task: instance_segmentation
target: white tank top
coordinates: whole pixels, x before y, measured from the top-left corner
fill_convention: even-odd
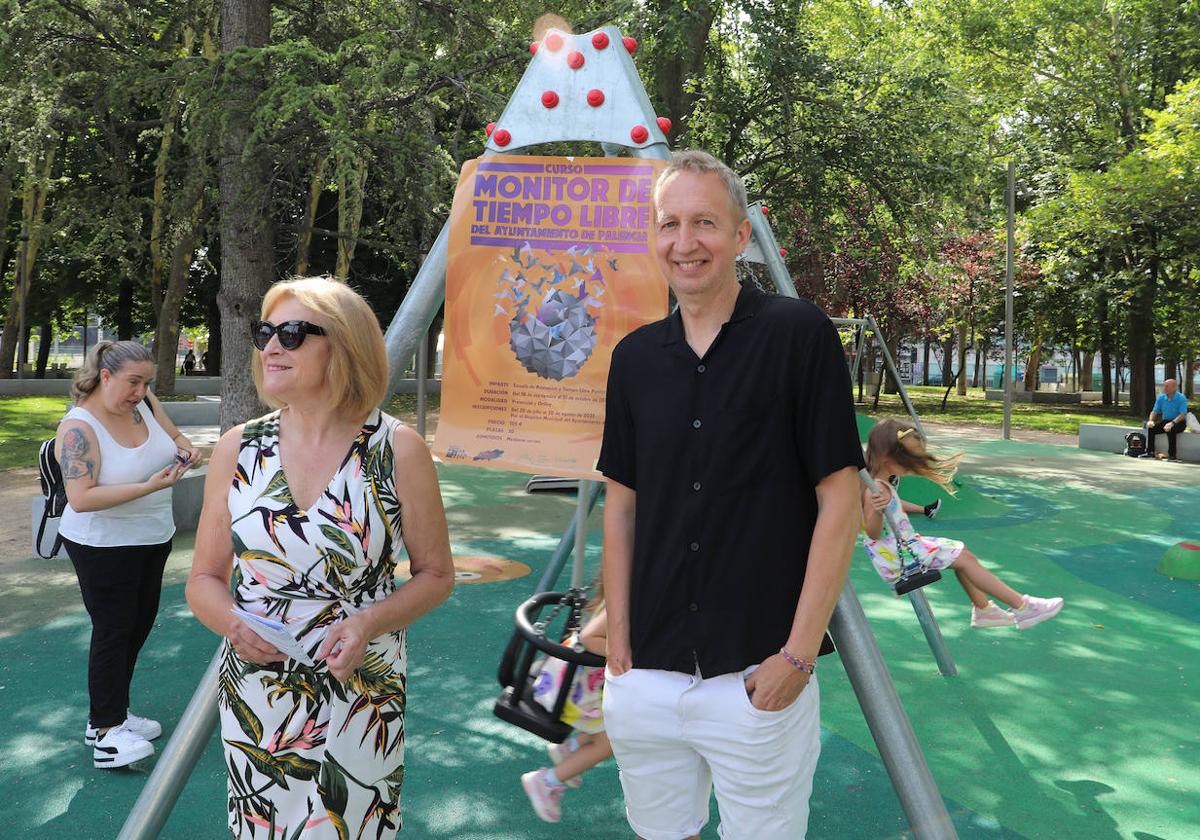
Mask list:
[[[160,544],[170,539],[175,531],[172,509],[172,487],[167,487],[144,496],[106,509],[92,512],[77,512],[68,504],[63,513],[59,529],[59,535],[79,544],[96,547]],[[93,429],[99,446],[101,462],[97,485],[117,485],[143,482],[172,462],[178,449],[143,402],[135,407],[147,426],[149,433],[147,440],[138,447],[131,448],[119,445],[96,416],[78,405],[69,410],[63,419],[84,421]]]

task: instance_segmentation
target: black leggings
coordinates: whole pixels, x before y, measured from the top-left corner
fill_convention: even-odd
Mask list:
[[[152,628],[157,615],[164,567],[172,545],[170,540],[162,544],[112,547],[91,547],[63,539],[76,572],[83,600],[93,625],[88,665],[89,719],[92,726],[102,728],[119,725],[125,720],[129,706],[129,689],[138,655]]]

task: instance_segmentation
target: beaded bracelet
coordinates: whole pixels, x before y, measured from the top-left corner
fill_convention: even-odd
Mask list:
[[[811,675],[815,673],[816,664],[796,657],[785,648],[781,648],[780,653],[790,664],[800,671]]]

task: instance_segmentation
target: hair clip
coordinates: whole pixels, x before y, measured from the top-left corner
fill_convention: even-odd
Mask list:
[[[897,440],[903,440],[906,436],[915,430],[910,428],[907,429],[897,429]]]

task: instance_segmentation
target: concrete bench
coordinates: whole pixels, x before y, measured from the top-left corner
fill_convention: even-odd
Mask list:
[[[203,501],[203,490],[207,464],[189,472],[176,483],[172,497],[174,521],[178,530],[194,530],[197,526]],[[40,494],[31,499],[31,553],[36,555],[36,547],[34,543],[40,523],[45,500]],[[57,533],[58,520],[49,520],[46,526],[46,533],[43,538],[43,545],[47,550],[52,546]],[[65,549],[60,549],[57,558],[68,559]]]
[[[1125,436],[1132,431],[1144,431],[1143,427],[1120,425],[1094,424],[1079,424],[1079,448],[1110,452],[1121,454],[1125,448]],[[1189,462],[1200,463],[1200,434],[1185,431],[1177,438],[1177,453],[1181,460]],[[1168,445],[1167,434],[1158,434],[1155,441],[1156,451],[1166,454]]]

